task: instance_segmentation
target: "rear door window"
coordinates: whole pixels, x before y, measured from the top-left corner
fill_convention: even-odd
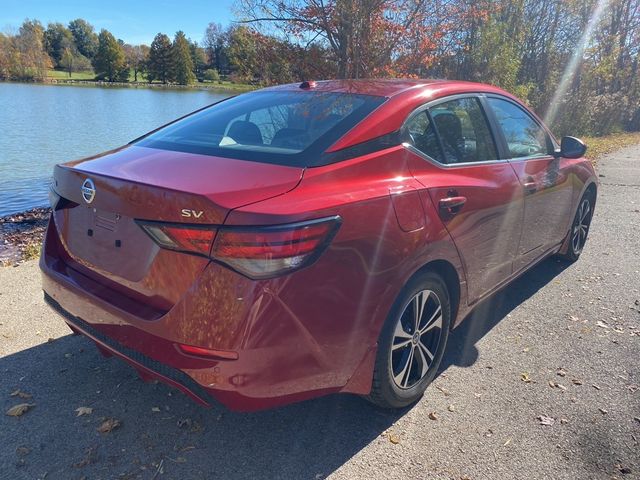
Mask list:
[[[426,110],[418,113],[408,121],[405,128],[408,135],[409,143],[424,154],[441,163],[445,163],[445,161],[440,144],[431,120]]]
[[[339,93],[307,92],[281,92],[266,91],[246,94],[221,102],[167,126],[137,141],[136,145],[147,147],[295,166],[312,166],[320,163],[323,152],[349,130],[385,101],[385,97]]]
[[[467,97],[440,103],[428,110],[439,137],[443,152],[445,163],[449,164],[473,162],[491,161],[498,159],[496,146],[483,111],[477,98],[473,97]]]

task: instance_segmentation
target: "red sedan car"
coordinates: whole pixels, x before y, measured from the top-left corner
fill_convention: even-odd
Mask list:
[[[542,122],[513,96],[497,88],[477,83],[411,80],[315,81],[270,88],[225,100],[169,124],[112,152],[56,166],[51,194],[53,209],[40,262],[46,299],[74,331],[92,339],[103,353],[125,359],[145,378],[159,379],[180,389],[205,405],[216,400],[235,410],[255,410],[336,392],[357,393],[384,407],[403,407],[417,400],[435,376],[451,330],[482,300],[551,254],[576,261],[584,246],[596,200],[597,181],[582,142],[569,136],[559,144]]]

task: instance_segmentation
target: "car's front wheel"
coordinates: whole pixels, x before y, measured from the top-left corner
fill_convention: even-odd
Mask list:
[[[567,252],[559,257],[563,259],[572,262],[578,259],[584,248],[587,238],[594,210],[595,196],[591,191],[587,191],[581,199],[569,233]]]
[[[386,408],[399,408],[409,405],[420,398],[437,373],[447,341],[451,319],[451,310],[449,296],[445,282],[435,273],[427,272],[417,276],[405,287],[395,303],[381,331],[373,377],[373,386],[368,399],[379,406]]]

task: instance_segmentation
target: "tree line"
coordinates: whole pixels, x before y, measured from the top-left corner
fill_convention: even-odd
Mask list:
[[[115,38],[113,34],[104,28],[98,34],[92,25],[82,19],[73,20],[67,25],[60,23],[49,23],[46,28],[38,21],[26,19],[15,35],[0,34],[0,79],[17,80],[42,80],[47,77],[48,70],[54,68],[68,72],[70,77],[73,72],[94,71],[96,79],[111,82],[127,82],[133,74],[133,81],[144,78],[148,81],[156,80],[166,83],[190,84],[203,76],[206,63],[202,47],[188,39],[182,31],[177,32],[172,41],[167,35],[159,33],[150,46],[144,45],[131,45]]]
[[[190,40],[179,30],[172,39],[159,32],[150,46],[126,44],[104,29],[97,35],[92,25],[82,19],[43,26],[35,20],[26,20],[14,35],[0,34],[0,79],[43,79],[49,67],[71,72],[93,69],[98,79],[113,81],[141,80],[179,84],[226,79],[236,82],[264,85],[327,78],[405,77],[462,79],[494,84],[513,92],[540,113],[558,134],[571,133],[600,135],[619,130],[640,130],[640,0],[239,0],[236,22],[226,28],[210,22],[200,42]]]
[[[149,45],[129,45],[104,28],[97,34],[93,25],[83,19],[76,19],[65,25],[58,22],[48,24],[45,28],[38,20],[26,19],[14,35],[0,33],[0,80],[44,81],[51,69],[67,72],[70,78],[74,72],[94,72],[96,80],[111,82],[143,81],[186,85],[201,81],[219,81],[222,77],[236,82],[260,85],[306,77],[317,70],[311,71],[303,67],[313,56],[315,49],[305,50],[302,46],[279,40],[275,37],[262,35],[247,26],[236,25],[226,28],[213,22],[207,26],[202,43],[190,39],[180,30],[172,39],[164,33],[158,33]]]
[[[313,78],[411,77],[460,79],[494,84],[514,93],[535,109],[560,134],[604,134],[619,130],[640,131],[640,0],[240,0],[238,21],[255,32],[257,56],[249,56],[244,68],[249,68],[268,81],[288,80],[302,72]],[[290,70],[260,64],[260,58],[268,58],[274,38],[281,42],[278,63],[295,66]],[[305,46],[306,69],[296,69],[298,52],[294,46]],[[288,51],[293,57],[290,62],[286,61]],[[249,66],[255,57],[256,65]]]

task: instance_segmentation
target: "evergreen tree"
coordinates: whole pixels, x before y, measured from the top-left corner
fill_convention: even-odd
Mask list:
[[[204,49],[199,46],[197,42],[193,41],[194,42],[190,42],[190,48],[191,56],[194,68],[194,73],[198,81],[202,81],[204,76],[204,72],[207,67],[207,60],[206,55]]]
[[[196,79],[194,72],[194,65],[191,53],[190,44],[183,31],[178,31],[175,36],[172,47],[172,51],[174,71],[174,76],[177,83],[183,85],[187,85],[194,82]]]
[[[95,56],[98,46],[98,38],[94,31],[94,27],[86,21],[82,19],[77,19],[70,22],[68,26],[74,40],[77,49],[80,54],[90,59],[91,59]]]
[[[98,37],[98,49],[94,59],[94,67],[96,72],[97,78],[106,78],[109,82],[118,81],[125,81],[128,77],[128,68],[123,48],[111,33],[104,29],[102,29]]]
[[[151,45],[149,53],[149,59],[147,69],[147,77],[150,82],[157,79],[166,84],[174,79],[173,55],[171,42],[168,36],[159,32],[155,37]]]

